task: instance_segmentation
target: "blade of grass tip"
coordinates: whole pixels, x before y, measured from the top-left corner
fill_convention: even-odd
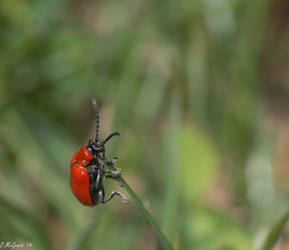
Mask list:
[[[282,232],[289,218],[289,212],[287,212],[271,229],[266,238],[263,245],[262,250],[269,250],[273,249],[273,248]]]
[[[127,183],[122,177],[118,177],[119,181],[123,184],[123,186],[126,190],[134,202],[136,206],[138,209],[153,228],[160,239],[163,243],[167,250],[173,250],[173,248],[171,244],[161,230],[159,226],[156,222],[152,216],[145,208],[142,202]]]
[[[99,213],[97,212],[99,211],[95,212],[92,218],[77,235],[77,238],[71,243],[73,244],[68,245],[67,250],[75,250],[82,249],[83,244],[86,242],[94,229],[96,224],[99,221],[97,220]]]

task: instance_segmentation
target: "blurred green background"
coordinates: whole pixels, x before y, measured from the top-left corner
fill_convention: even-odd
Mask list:
[[[81,205],[72,194],[69,184],[70,159],[80,147],[94,137],[95,129],[94,113],[90,101],[90,97],[96,97],[100,107],[102,137],[119,130],[121,136],[110,141],[107,147],[109,157],[118,156],[117,167],[123,168],[123,176],[152,213],[177,250],[243,250],[258,249],[271,226],[288,210],[289,192],[289,62],[289,3],[284,0],[178,0],[135,0],[125,1],[61,0],[39,1],[2,0],[0,6],[0,241],[33,242],[32,249],[50,249],[149,250],[162,248],[154,232],[131,202],[124,206],[117,197],[109,203],[92,208]],[[285,231],[275,249],[289,249],[289,229]],[[110,180],[106,180],[105,185],[108,194],[112,189],[126,192]]]

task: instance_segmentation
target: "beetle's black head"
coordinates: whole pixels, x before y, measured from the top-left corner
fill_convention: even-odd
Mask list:
[[[87,148],[93,155],[97,156],[101,153],[105,151],[105,148],[102,140],[98,141],[93,140],[89,140],[89,142],[87,146]]]

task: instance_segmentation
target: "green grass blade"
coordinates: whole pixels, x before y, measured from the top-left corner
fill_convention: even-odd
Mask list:
[[[122,183],[124,187],[131,197],[135,204],[138,209],[145,218],[152,226],[159,238],[163,243],[167,250],[173,250],[173,247],[161,230],[159,226],[154,219],[150,213],[146,210],[141,201],[131,188],[127,183],[122,177],[119,177],[120,182]]]
[[[282,232],[289,218],[289,212],[287,212],[272,228],[269,233],[265,240],[262,248],[260,249],[265,250],[269,250],[273,249],[273,248]]]

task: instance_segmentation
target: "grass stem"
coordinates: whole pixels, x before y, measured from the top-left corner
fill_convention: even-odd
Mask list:
[[[148,222],[148,223],[152,225],[152,226],[159,238],[162,242],[165,247],[169,250],[173,250],[173,246],[172,245],[168,240],[161,230],[159,226],[155,220],[152,216],[144,206],[142,202],[123,178],[122,177],[118,177],[119,181],[123,184],[123,186],[126,190],[132,199],[138,209]]]
[[[288,212],[283,216],[282,216],[278,222],[272,227],[267,236],[261,249],[264,250],[269,250],[273,249],[275,245],[283,231],[286,224],[289,219],[289,212]]]

